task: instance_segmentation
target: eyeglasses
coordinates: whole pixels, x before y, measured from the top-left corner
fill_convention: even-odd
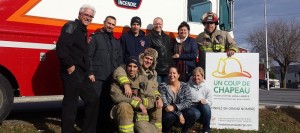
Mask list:
[[[83,15],[90,18],[94,18],[94,16],[87,14],[83,13]]]

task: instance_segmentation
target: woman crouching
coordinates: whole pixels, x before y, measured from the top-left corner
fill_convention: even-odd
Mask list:
[[[210,131],[211,110],[210,107],[212,103],[212,95],[210,89],[209,90],[205,84],[204,76],[204,72],[202,68],[201,67],[197,67],[193,70],[192,75],[188,83],[188,85],[191,91],[192,95],[192,105],[191,107],[194,112],[195,112],[196,116],[196,120],[199,120],[203,125],[203,133],[209,133]]]
[[[169,70],[168,80],[167,83],[161,83],[158,88],[161,94],[163,102],[163,107],[162,124],[163,128],[162,129],[164,133],[170,133],[171,131],[172,126],[176,125],[178,123],[182,125],[182,133],[187,133],[188,129],[192,127],[196,119],[195,111],[191,110],[190,105],[191,107],[191,92],[187,84],[178,80],[180,75],[179,76],[178,69],[175,67],[170,67]]]

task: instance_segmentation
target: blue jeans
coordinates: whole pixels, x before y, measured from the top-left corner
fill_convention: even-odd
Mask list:
[[[168,74],[158,74],[157,77],[158,84],[165,82],[168,80]]]
[[[162,123],[162,131],[165,133],[171,133],[171,129],[173,125],[178,125],[179,123],[179,116],[178,116],[173,112],[166,112],[163,108]],[[182,129],[181,133],[188,133],[188,129],[192,127],[196,120],[196,116],[194,111],[190,108],[189,108],[181,111],[185,119],[185,123],[182,125]]]
[[[203,125],[203,132],[210,132],[210,126],[211,114],[211,110],[209,105],[205,104],[200,104],[196,105],[192,105],[191,107],[193,111],[194,111],[196,116],[196,120],[201,122]]]

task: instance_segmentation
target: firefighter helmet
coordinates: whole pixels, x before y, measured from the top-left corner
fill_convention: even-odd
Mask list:
[[[218,18],[217,14],[216,14],[212,12],[208,12],[206,13],[202,16],[201,20],[203,24],[208,23],[216,23],[214,24],[218,25]]]

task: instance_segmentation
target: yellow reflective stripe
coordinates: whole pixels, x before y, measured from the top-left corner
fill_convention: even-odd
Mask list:
[[[157,122],[153,124],[159,129],[162,129],[162,123],[161,122]]]
[[[122,85],[126,83],[130,83],[130,82],[127,76],[120,76],[122,77],[118,78],[118,82],[121,86]]]
[[[134,131],[134,124],[128,124],[130,125],[125,125],[121,126],[120,124],[119,128],[119,132],[122,133],[133,133]]]
[[[133,100],[129,103],[135,108],[137,108],[137,106],[139,103],[139,101]]]
[[[158,92],[160,91],[155,90],[154,93],[154,95],[160,95],[158,96],[162,95]]]
[[[136,118],[136,122],[141,121],[149,121],[149,117],[150,116],[146,115],[137,114]]]
[[[225,50],[225,46],[224,45],[216,44],[215,45],[201,46],[200,47],[200,51],[209,51],[220,50],[220,52],[224,52]],[[215,48],[212,48],[213,47]]]
[[[234,52],[239,52],[238,49],[239,48],[232,47],[229,49],[236,51]]]
[[[224,52],[225,50],[225,46],[224,45],[216,44],[215,45],[216,50],[221,50],[221,52]]]
[[[210,47],[201,46],[200,49],[200,51],[212,51],[212,48]]]
[[[143,105],[147,108],[149,104],[149,100],[147,98],[143,98]]]

